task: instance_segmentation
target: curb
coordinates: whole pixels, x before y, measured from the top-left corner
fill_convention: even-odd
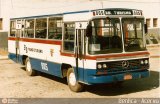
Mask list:
[[[150,58],[160,58],[159,54],[158,56],[150,56]]]
[[[0,60],[7,60],[8,58],[8,56],[0,56]]]
[[[145,47],[149,48],[160,47],[160,43],[158,44],[150,44]]]

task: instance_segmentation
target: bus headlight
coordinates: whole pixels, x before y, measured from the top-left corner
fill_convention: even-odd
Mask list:
[[[103,64],[103,68],[107,68],[107,65],[105,64]]]
[[[148,64],[148,60],[144,60],[146,61],[143,63]]]
[[[144,64],[144,61],[142,59],[140,63],[143,64]]]
[[[99,63],[97,67],[99,68],[97,69],[99,69],[103,68],[102,67],[101,63],[100,65]]]

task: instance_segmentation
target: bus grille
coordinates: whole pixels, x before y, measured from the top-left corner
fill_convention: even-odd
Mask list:
[[[133,71],[137,71],[147,69],[149,69],[149,62],[148,58],[144,58],[146,59],[138,59],[132,60],[128,60],[127,59],[128,65],[129,63],[128,67],[125,67],[121,64],[125,61],[127,60],[115,61],[111,62],[101,62],[96,64],[102,64],[100,65],[106,64],[107,66],[106,70],[105,68],[99,69],[97,69],[97,72],[103,72],[103,71],[107,73],[107,74],[111,73],[109,74],[115,73],[128,72]],[[141,64],[141,61],[145,61],[143,60],[148,60],[148,64]]]

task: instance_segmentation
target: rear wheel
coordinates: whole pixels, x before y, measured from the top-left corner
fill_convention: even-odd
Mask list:
[[[36,74],[35,70],[33,70],[30,63],[30,59],[27,57],[25,61],[25,65],[26,71],[29,76],[34,76]]]
[[[71,90],[75,92],[79,92],[83,90],[84,89],[84,85],[80,83],[76,80],[76,75],[75,77],[74,69],[73,68],[69,68],[67,72],[67,79],[68,85]]]

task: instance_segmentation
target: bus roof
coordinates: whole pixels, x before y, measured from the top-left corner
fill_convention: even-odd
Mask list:
[[[15,18],[11,18],[11,20],[18,19],[26,19],[35,18],[46,17],[50,17],[54,16],[57,17],[61,17],[65,15],[71,14],[86,13],[92,13],[93,16],[108,16],[113,15],[111,16],[115,15],[113,16],[117,15],[121,15],[128,16],[126,15],[130,16],[128,15],[133,16],[141,16],[143,15],[142,10],[135,9],[121,8],[103,8],[105,9],[100,9],[88,10],[78,11],[68,12],[53,14],[41,15],[33,16],[21,17]]]

